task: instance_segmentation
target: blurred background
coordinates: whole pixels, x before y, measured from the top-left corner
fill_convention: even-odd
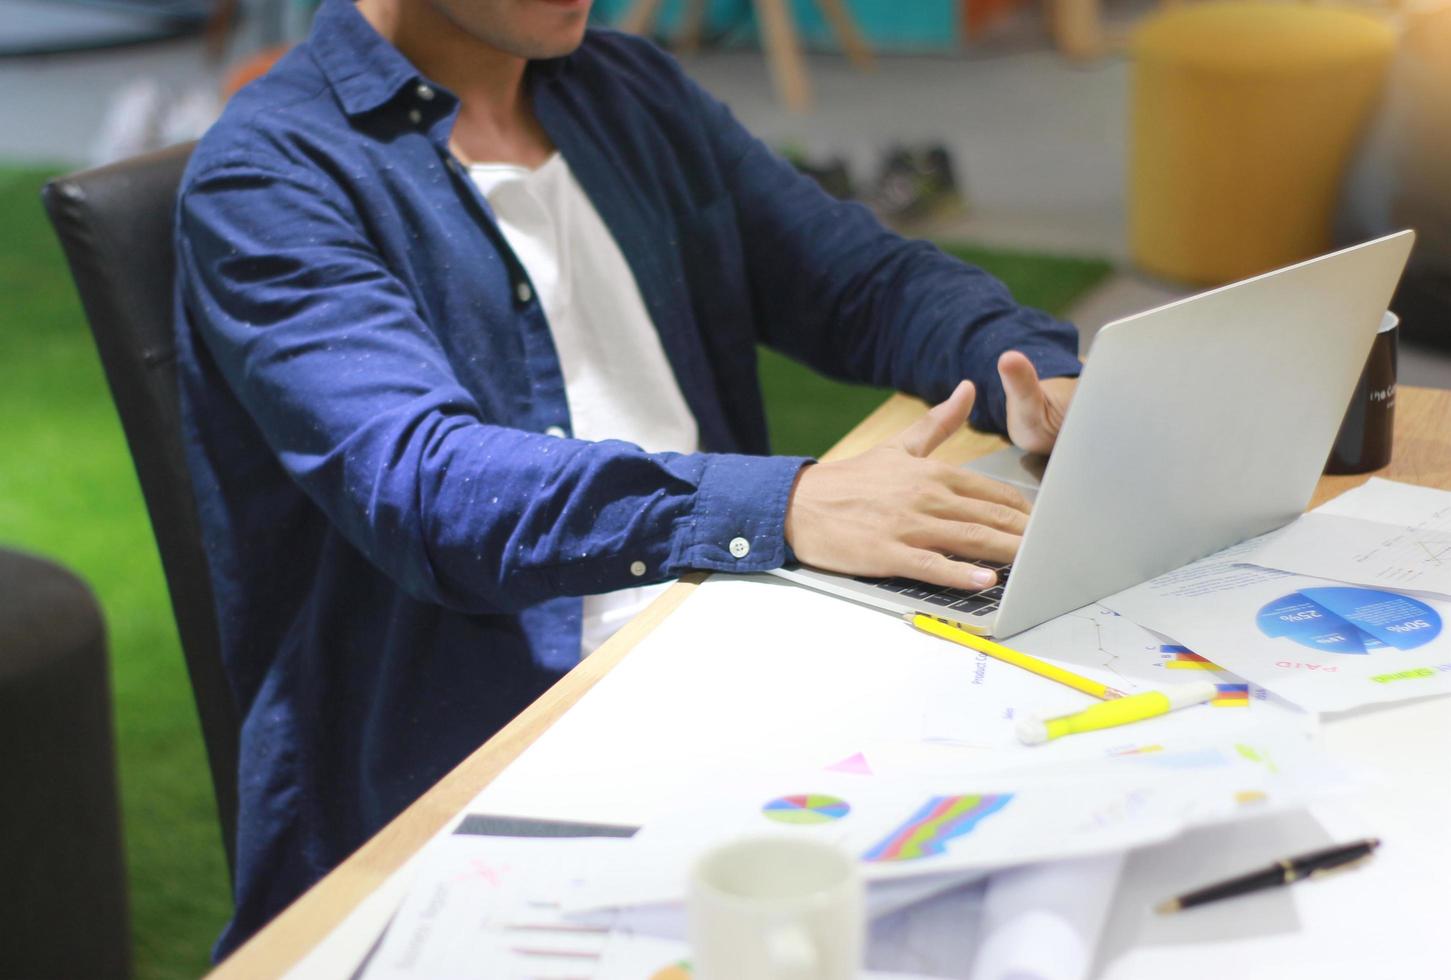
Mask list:
[[[1444,2],[1320,3],[1112,0],[595,0],[594,21],[653,36],[752,130],[834,194],[863,201],[891,225],[992,270],[1022,299],[1076,322],[1087,354],[1097,328],[1117,317],[1404,226],[1418,229],[1418,247],[1393,307],[1402,317],[1400,383],[1451,388],[1451,6]],[[227,873],[206,757],[151,527],[91,335],[38,193],[49,178],[199,137],[232,93],[307,33],[315,4],[304,0],[0,0],[0,520],[0,547],[57,560],[90,586],[105,621],[120,812],[97,817],[122,828],[117,901],[100,914],[118,928],[107,972],[147,978],[193,977],[207,970],[209,947],[230,913]],[[820,453],[880,401],[884,392],[825,382],[764,351],[761,364],[776,450]],[[31,821],[0,846],[47,847],[45,821]],[[36,772],[65,764],[54,744],[22,746]],[[54,976],[83,975],[58,962]],[[16,860],[0,852],[0,872]]]

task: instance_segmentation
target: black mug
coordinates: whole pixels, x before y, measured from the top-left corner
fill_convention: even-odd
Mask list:
[[[1356,474],[1378,469],[1387,465],[1391,460],[1397,373],[1398,316],[1388,311],[1383,318],[1362,374],[1356,387],[1325,468],[1326,474]]]

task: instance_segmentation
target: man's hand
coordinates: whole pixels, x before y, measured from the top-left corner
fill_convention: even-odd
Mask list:
[[[998,370],[1006,395],[1006,413],[1008,436],[1014,444],[1027,451],[1046,454],[1051,451],[1061,427],[1077,383],[1077,378],[1056,378],[1040,381],[1035,368],[1026,356],[1016,351],[1007,351],[998,360]]]
[[[997,577],[991,570],[948,558],[947,554],[1002,563],[1015,558],[1030,508],[1017,491],[995,480],[925,458],[965,423],[975,396],[972,384],[963,381],[949,398],[891,441],[852,459],[805,466],[797,479],[786,513],[785,537],[801,562],[827,570],[874,577],[904,576],[935,584],[972,590],[993,585]]]

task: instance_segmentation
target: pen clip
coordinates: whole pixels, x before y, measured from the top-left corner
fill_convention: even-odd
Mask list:
[[[1306,877],[1312,880],[1317,880],[1359,867],[1367,862],[1374,854],[1368,853],[1349,861],[1326,868],[1322,868],[1311,871]]]

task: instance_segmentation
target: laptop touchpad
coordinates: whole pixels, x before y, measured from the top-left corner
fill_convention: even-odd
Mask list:
[[[1048,456],[1029,453],[1016,447],[1009,447],[965,463],[963,468],[1008,484],[1019,490],[1030,502],[1035,499],[1048,461]]]

